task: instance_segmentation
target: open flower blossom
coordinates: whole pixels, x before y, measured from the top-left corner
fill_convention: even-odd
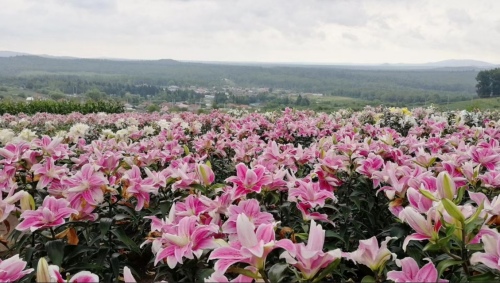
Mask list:
[[[63,184],[68,187],[68,199],[74,208],[78,207],[83,200],[90,205],[99,205],[104,199],[104,194],[103,192],[106,188],[108,181],[101,172],[95,172],[93,166],[89,164],[85,164],[75,175],[67,179],[63,180]]]
[[[258,165],[253,169],[249,169],[244,163],[240,163],[236,166],[237,176],[230,177],[226,179],[227,182],[231,182],[236,185],[234,193],[234,198],[253,192],[260,192],[262,187],[263,186],[269,184],[273,181],[271,176],[264,176],[266,170],[264,166]]]
[[[140,211],[144,206],[147,207],[149,206],[150,197],[150,193],[157,194],[158,190],[155,186],[153,179],[142,179],[140,170],[138,166],[133,165],[131,169],[126,172],[122,179],[124,182],[123,194],[127,200],[131,197],[135,197],[137,199],[137,203],[135,209],[136,211]]]
[[[495,234],[484,234],[481,239],[484,245],[484,253],[480,252],[473,253],[470,259],[471,264],[475,265],[481,263],[493,269],[500,270],[500,233],[496,232]]]
[[[198,224],[196,217],[185,217],[179,221],[179,223],[176,228],[176,233],[165,233],[161,236],[166,245],[157,252],[155,259],[155,266],[159,262],[165,259],[170,268],[174,268],[178,263],[182,265],[183,257],[191,259],[195,257],[200,258],[204,249],[212,249],[218,246],[214,240],[213,234],[218,231],[218,227],[214,225],[207,226]]]
[[[56,180],[60,180],[68,174],[68,169],[64,166],[55,166],[53,158],[49,157],[44,164],[39,163],[32,166],[33,173],[35,176],[35,180],[39,180],[35,189],[40,190],[47,186],[51,181]]]
[[[228,246],[219,247],[210,254],[209,260],[217,260],[214,267],[215,271],[224,274],[229,267],[234,264],[239,262],[246,263],[258,270],[264,269],[267,255],[275,248],[283,248],[290,251],[294,250],[294,245],[290,240],[286,239],[275,241],[275,237],[274,224],[262,224],[258,226],[256,232],[254,225],[245,214],[239,214],[236,225],[237,231],[237,241],[230,242]]]
[[[402,271],[391,271],[387,273],[387,279],[391,280],[397,283],[402,282],[411,282],[409,283],[418,282],[427,282],[431,283],[440,282],[448,282],[448,280],[440,279],[438,277],[438,272],[433,263],[429,262],[420,269],[417,263],[412,257],[407,257],[401,260],[395,260],[398,266],[402,267]]]
[[[312,219],[307,245],[300,243],[294,245],[295,249],[286,251],[281,254],[279,258],[285,258],[286,262],[294,266],[302,273],[303,279],[310,280],[317,274],[320,269],[324,268],[337,259],[341,258],[341,251],[338,249],[326,252],[323,252],[323,247],[325,239],[325,232],[319,224],[317,225]]]
[[[419,241],[426,240],[435,240],[438,236],[438,232],[441,227],[441,223],[439,219],[434,219],[436,223],[432,224],[432,217],[428,214],[427,219],[422,215],[413,207],[407,206],[402,211],[399,216],[401,220],[407,222],[417,233],[410,235],[406,237],[403,243],[403,250],[406,250],[409,241],[415,240]]]
[[[23,212],[20,217],[24,219],[20,224],[17,225],[16,229],[22,231],[30,229],[31,232],[41,229],[52,227],[56,227],[61,225],[65,223],[64,217],[65,218],[71,217],[71,214],[78,214],[78,211],[74,209],[68,207],[69,203],[66,199],[57,199],[51,196],[47,196],[44,200],[42,206],[35,211],[28,210]]]
[[[384,266],[386,262],[392,258],[393,260],[396,259],[396,255],[390,251],[387,247],[388,242],[395,238],[388,237],[381,243],[380,248],[377,240],[375,236],[371,238],[366,240],[360,240],[358,249],[356,251],[349,253],[343,253],[343,257],[345,257],[355,262],[355,263],[362,264],[368,267],[373,271],[377,271]]]
[[[7,219],[11,213],[17,210],[17,208],[14,204],[19,201],[20,201],[22,211],[29,210],[31,207],[30,203],[30,199],[32,199],[31,195],[25,191],[18,191],[13,195],[9,196],[4,199],[0,199],[0,223]]]
[[[40,258],[38,263],[36,277],[36,281],[40,283],[48,283],[46,282],[55,283],[92,283],[99,282],[99,276],[95,274],[88,271],[81,271],[75,274],[66,280],[62,276],[59,271],[59,266],[55,265],[48,265],[44,257]]]
[[[229,218],[226,220],[222,226],[222,232],[229,234],[233,234],[237,233],[237,220],[240,214],[246,215],[251,223],[258,227],[262,224],[270,224],[274,222],[274,219],[271,213],[261,211],[260,205],[258,201],[254,199],[250,199],[248,200],[239,202],[238,205],[233,205],[229,206],[228,211]]]
[[[0,282],[14,282],[22,278],[26,275],[31,273],[35,269],[25,269],[27,264],[26,262],[21,259],[18,254],[4,260],[0,259]]]
[[[289,189],[289,198],[288,196],[289,201],[297,202],[297,199],[302,202],[309,203],[313,207],[319,206],[322,207],[325,205],[325,199],[332,199],[335,203],[337,200],[332,191],[320,189],[320,186],[318,182],[311,182],[313,181],[306,182],[302,180],[297,180],[295,183],[299,185],[297,187],[293,187]]]

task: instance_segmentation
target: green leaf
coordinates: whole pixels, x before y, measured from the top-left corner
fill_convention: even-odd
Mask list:
[[[372,276],[366,275],[368,276],[363,277],[361,281],[362,283],[367,282],[376,282],[375,278]]]
[[[211,186],[210,185],[210,190],[215,190],[219,188],[224,188],[228,185],[222,184],[215,184]]]
[[[325,237],[330,238],[335,238],[340,240],[345,243],[345,241],[339,234],[334,232],[330,230],[327,230],[325,234]]]
[[[104,238],[109,230],[113,222],[113,219],[109,218],[101,218],[100,221],[99,226],[102,238]]]
[[[469,282],[497,282],[499,281],[495,274],[491,273],[493,272],[488,272],[488,273],[472,276],[468,277]]]
[[[482,211],[484,207],[484,200],[483,200],[480,205],[477,209],[475,213],[470,218],[465,221],[465,224],[468,224],[474,221],[475,221]]]
[[[79,271],[84,270],[93,271],[97,271],[104,270],[106,267],[102,265],[86,263],[79,262],[75,264],[75,265],[68,268],[65,271],[69,272],[75,270]]]
[[[288,264],[282,263],[277,263],[273,265],[268,272],[268,276],[270,281],[273,282],[280,282],[285,278],[286,274],[284,274],[285,270],[287,270],[288,266]]]
[[[204,194],[208,193],[207,192],[207,191],[206,187],[200,184],[193,184],[191,185],[190,186],[190,187],[195,189],[203,193]]]
[[[341,259],[339,258],[333,262],[328,265],[313,281],[314,282],[318,282],[324,278],[325,277],[329,275],[337,268],[340,263]],[[374,280],[373,282],[375,282]]]
[[[454,260],[448,259],[450,260],[444,260],[439,263],[437,267],[438,275],[438,277],[442,277],[441,276],[445,270],[449,267],[454,265],[458,265],[463,263],[464,262],[460,260]]]
[[[196,273],[196,282],[205,282],[205,279],[209,277],[215,272],[214,269],[208,268],[204,268],[206,269],[199,269]]]
[[[111,257],[111,265],[114,277],[115,277],[115,282],[118,282],[119,271],[120,263],[119,259],[117,258],[121,255],[117,253],[113,253]]]
[[[426,251],[436,251],[441,250],[440,246],[436,244],[430,243],[428,243],[423,249],[424,253]]]
[[[138,254],[142,253],[141,252],[139,248],[135,242],[129,238],[121,228],[117,228],[110,231],[116,236],[116,237],[134,252]]]
[[[63,260],[64,254],[64,248],[65,244],[64,244],[63,240],[52,240],[54,241],[50,241],[45,244],[45,248],[49,258],[54,265],[60,266]]]
[[[459,204],[461,203],[463,197],[467,186],[463,186],[459,188],[457,192],[457,197],[454,201],[454,203],[458,205]]]
[[[254,273],[251,271],[247,269],[232,267],[231,267],[226,271],[230,273],[235,273],[244,275],[251,278],[257,279],[261,276],[257,273]]]
[[[467,245],[467,249],[471,250],[472,251],[481,251],[485,248],[484,247],[483,243],[478,243],[474,244],[469,244]]]
[[[36,248],[29,246],[31,247],[26,248],[25,254],[25,258],[23,259],[27,262],[30,262],[31,260],[31,258],[35,249]]]
[[[97,251],[97,248],[95,247],[91,247],[84,245],[72,246],[74,245],[68,245],[67,248],[70,248],[65,252],[66,256],[64,257],[64,261],[65,261],[83,253],[88,252],[93,252]]]
[[[296,234],[294,235],[302,240],[307,240],[308,238],[308,234],[306,233],[295,233]]]

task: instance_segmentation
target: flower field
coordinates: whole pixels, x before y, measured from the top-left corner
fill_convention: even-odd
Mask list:
[[[368,107],[358,112],[345,110],[330,114],[288,109],[274,113],[219,112],[197,115],[191,113],[161,114],[122,113],[116,114],[5,114],[0,117],[0,219],[2,223],[0,281],[47,282],[322,282],[491,282],[500,280],[500,112],[440,112],[433,108],[404,109]]]

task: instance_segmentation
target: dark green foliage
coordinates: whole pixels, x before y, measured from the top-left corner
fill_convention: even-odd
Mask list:
[[[62,101],[42,100],[15,102],[7,100],[7,101],[0,101],[0,115],[7,114],[15,115],[21,113],[30,115],[42,112],[54,114],[69,114],[73,112],[78,112],[84,114],[103,112],[108,113],[124,113],[124,107],[122,103],[111,100],[89,101],[83,103],[72,101]]]
[[[485,97],[500,96],[500,68],[490,70],[486,70],[479,72],[476,78],[477,81],[476,90],[479,97]]]

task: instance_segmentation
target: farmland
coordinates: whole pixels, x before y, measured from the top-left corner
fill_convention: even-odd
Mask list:
[[[212,112],[208,114],[178,113],[57,114],[39,113],[30,116],[6,114],[0,117],[0,216],[4,231],[0,279],[4,281],[45,282],[61,278],[72,281],[179,282],[249,282],[253,280],[268,282],[353,281],[375,282],[462,281],[498,281],[500,268],[498,264],[500,237],[498,230],[500,179],[500,113],[496,111],[442,112],[435,108],[399,108],[367,107],[360,111],[340,110],[330,114],[292,109],[262,113],[249,113],[244,111]]]

